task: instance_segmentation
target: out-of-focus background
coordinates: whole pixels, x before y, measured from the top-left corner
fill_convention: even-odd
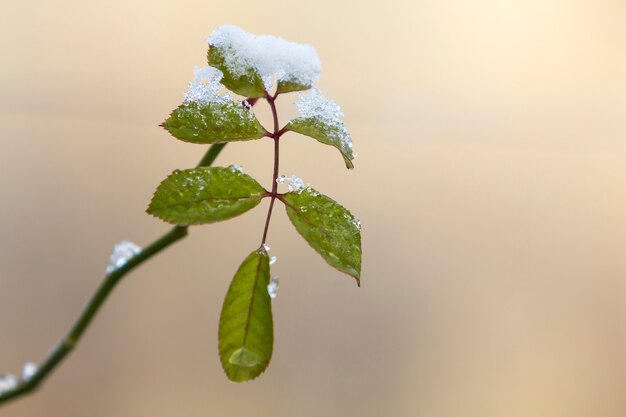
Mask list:
[[[191,229],[190,236],[140,268],[120,285],[74,352],[37,393],[0,408],[2,417],[83,416],[434,417],[480,416],[485,417],[623,417],[626,413],[626,3],[620,0],[336,1],[299,2],[277,1],[28,1],[5,3],[0,20],[0,372],[18,372],[25,361],[40,361],[69,327],[101,280],[113,243],[127,238],[144,246],[169,228],[143,212],[156,186],[171,170],[194,166],[206,147],[178,142],[157,126],[181,101],[194,66],[205,64],[205,36],[225,22],[316,46],[325,69],[318,87],[343,107],[358,157],[355,171],[347,172],[337,151],[293,134],[283,137],[281,173],[296,174],[353,211],[363,222],[363,287],[332,269],[297,236],[280,207],[272,222],[269,243],[278,259],[272,270],[282,278],[274,309],[276,334],[274,358],[267,372],[257,381],[234,385],[223,376],[216,349],[217,322],[225,290],[240,261],[259,244],[267,203],[234,221]],[[238,163],[269,188],[272,162],[271,140],[227,145],[217,164]],[[279,101],[283,121],[293,113],[294,94]],[[257,115],[267,122],[267,110],[259,105]]]

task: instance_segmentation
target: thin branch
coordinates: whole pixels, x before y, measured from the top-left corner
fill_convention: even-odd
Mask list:
[[[189,229],[185,226],[175,226],[167,233],[146,247],[136,255],[128,260],[126,264],[107,275],[84,309],[72,328],[60,342],[52,350],[44,362],[40,364],[35,373],[26,379],[21,379],[14,388],[0,391],[0,405],[34,391],[42,382],[76,346],[81,336],[91,323],[94,317],[118,283],[131,271],[177,241],[187,236]],[[210,167],[227,143],[212,144],[196,167]],[[256,104],[257,99],[246,99],[250,108]],[[276,125],[277,121],[275,119],[274,131],[277,131]],[[275,197],[275,189],[272,198],[272,204]]]
[[[226,143],[219,143],[217,144],[213,144],[208,150],[204,156],[197,165],[197,167],[210,167],[213,163],[219,154],[226,145]]]
[[[20,380],[14,388],[0,391],[0,405],[34,391],[41,383],[61,362],[74,348],[89,325],[110,294],[117,285],[128,273],[177,241],[187,236],[188,231],[186,226],[175,226],[167,233],[146,247],[136,255],[128,260],[125,265],[108,274],[88,303],[71,329],[40,365],[35,373],[27,379]],[[208,150],[197,166],[210,166],[226,144],[214,144]]]

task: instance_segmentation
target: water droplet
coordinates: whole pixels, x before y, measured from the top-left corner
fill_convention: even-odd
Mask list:
[[[18,379],[12,374],[7,373],[3,374],[0,374],[0,394],[1,394],[5,391],[11,390],[17,387],[18,383]]]
[[[275,299],[277,295],[278,287],[279,289],[279,277],[277,276],[272,276],[270,282],[267,287],[269,295],[271,299]]]
[[[251,368],[261,363],[261,358],[256,354],[244,348],[240,348],[235,351],[229,358],[229,363],[237,366],[240,368]]]
[[[28,362],[24,364],[22,371],[22,378],[25,382],[26,381],[30,380],[36,373],[38,369],[38,365],[32,362]]]
[[[271,256],[269,261],[269,265],[273,265],[277,260],[277,256]]]
[[[130,241],[123,241],[114,245],[113,252],[109,259],[109,263],[106,269],[106,273],[109,274],[113,272],[119,268],[125,265],[130,259],[136,255],[141,252],[141,248],[132,242]]]
[[[229,167],[231,171],[231,172],[236,173],[236,172],[241,173],[243,173],[243,167],[237,164],[231,164]]]

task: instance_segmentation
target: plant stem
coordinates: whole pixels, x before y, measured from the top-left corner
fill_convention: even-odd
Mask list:
[[[59,364],[74,348],[85,331],[101,307],[118,283],[131,271],[177,241],[187,236],[189,229],[185,226],[175,226],[168,232],[146,247],[136,255],[128,260],[126,264],[107,275],[83,310],[79,317],[71,329],[38,368],[34,375],[26,380],[21,380],[14,388],[0,392],[0,404],[16,398],[33,391]],[[197,166],[210,166],[226,144],[214,144],[208,150]]]
[[[274,129],[271,135],[274,141],[274,166],[272,180],[272,190],[270,194],[271,199],[265,224],[261,246],[266,243],[267,236],[275,199],[277,198],[277,181],[279,170],[279,140],[281,135],[275,102],[277,94],[273,97],[266,93],[266,98],[271,108],[272,112]]]
[[[218,144],[213,144],[208,150],[204,156],[197,165],[197,167],[210,167],[213,163],[219,154],[226,145],[226,143],[220,143]]]

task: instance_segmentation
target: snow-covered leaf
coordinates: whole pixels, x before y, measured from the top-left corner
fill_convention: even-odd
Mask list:
[[[229,66],[226,60],[227,54],[232,53],[228,47],[213,45],[209,45],[208,60],[209,65],[218,69],[224,74],[222,82],[228,89],[240,95],[251,98],[259,98],[265,96],[265,90],[263,81],[257,70],[252,66],[247,66],[243,68],[238,68],[237,72],[232,66]]]
[[[276,81],[279,93],[309,89],[318,79],[321,73],[321,63],[314,48],[310,45],[291,42],[271,35],[256,35],[246,32],[240,28],[232,25],[224,25],[214,31],[207,39],[209,46],[209,64],[224,73],[223,83],[227,88],[236,93],[247,97],[256,98],[262,97],[270,90]]]
[[[286,127],[287,130],[299,133],[311,137],[324,144],[333,146],[339,150],[348,169],[352,169],[354,166],[352,162],[354,158],[352,151],[352,143],[343,124],[339,125],[332,125],[325,123],[325,121],[318,117],[299,117],[289,122]]]
[[[299,98],[295,103],[301,115],[302,116],[289,122],[285,128],[288,131],[294,131],[311,137],[322,143],[336,147],[341,153],[348,169],[353,168],[352,140],[342,120],[343,114],[340,107],[333,101],[326,98],[319,89],[315,88],[306,94],[301,94]]]

